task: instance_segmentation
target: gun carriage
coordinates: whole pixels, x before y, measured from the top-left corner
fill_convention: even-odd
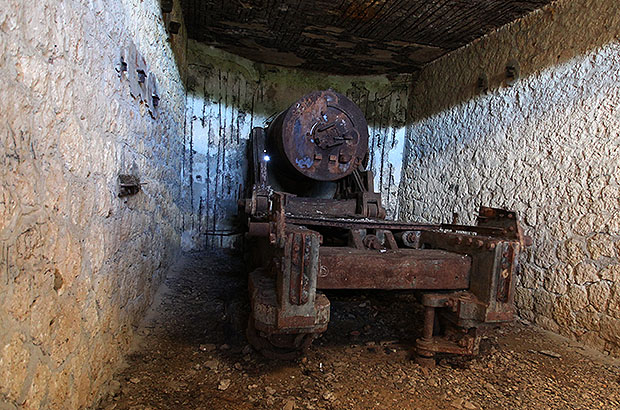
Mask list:
[[[441,352],[468,355],[477,354],[480,338],[479,331],[484,325],[512,321],[514,316],[513,300],[514,278],[518,268],[518,257],[526,242],[514,212],[485,207],[480,208],[476,226],[454,224],[422,224],[386,220],[379,193],[375,192],[372,172],[365,169],[368,152],[368,126],[360,109],[343,95],[329,90],[311,92],[275,118],[267,128],[254,128],[251,137],[251,183],[247,198],[239,202],[247,224],[246,247],[254,270],[249,275],[251,313],[247,333],[249,341],[267,357],[292,358],[309,346],[315,338],[327,329],[330,317],[330,302],[321,289],[405,289],[417,291],[424,310],[424,324],[421,337],[416,341],[415,350],[420,364],[433,365],[435,354]],[[439,326],[439,319],[450,326]]]

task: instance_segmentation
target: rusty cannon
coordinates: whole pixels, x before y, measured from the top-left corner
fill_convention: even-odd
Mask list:
[[[416,341],[415,351],[420,364],[433,365],[435,353],[477,354],[481,330],[487,325],[513,320],[514,277],[518,268],[518,256],[526,243],[515,212],[485,207],[480,208],[476,226],[452,224],[422,224],[386,220],[379,193],[375,192],[372,172],[365,169],[368,151],[368,126],[360,109],[343,95],[330,90],[313,92],[303,97],[275,118],[267,128],[254,128],[251,135],[251,183],[245,199],[239,202],[246,224],[246,249],[252,270],[249,276],[251,313],[247,330],[248,341],[269,358],[293,358],[309,346],[316,337],[326,330],[330,319],[330,302],[321,289],[379,289],[416,291],[424,310],[424,324],[421,337]]]

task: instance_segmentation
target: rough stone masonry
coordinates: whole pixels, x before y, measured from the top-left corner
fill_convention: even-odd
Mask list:
[[[0,8],[0,234],[0,408],[85,408],[96,403],[128,347],[134,323],[141,318],[179,246],[181,225],[180,174],[185,96],[173,49],[178,38],[168,39],[158,0],[44,0],[28,2],[6,0]],[[151,117],[145,103],[130,95],[128,81],[115,69],[133,42],[137,54],[143,58],[147,75],[156,74],[160,99],[158,119]],[[136,174],[145,184],[136,196],[118,198],[118,174]]]
[[[514,209],[523,217],[526,234],[533,237],[534,243],[522,260],[522,275],[517,284],[515,301],[521,317],[601,350],[620,356],[620,136],[620,4],[615,0],[561,0],[426,66],[421,72],[411,94],[412,129],[406,149],[401,184],[401,208],[403,217],[431,221],[450,221],[453,210],[463,216],[473,216],[480,204]]]

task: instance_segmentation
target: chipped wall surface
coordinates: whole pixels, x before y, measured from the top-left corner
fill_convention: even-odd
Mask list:
[[[314,90],[331,88],[347,96],[360,106],[369,124],[370,166],[375,174],[375,187],[383,194],[383,202],[390,216],[396,215],[398,204],[398,189],[406,130],[409,76],[397,76],[390,79],[384,76],[360,77],[333,76],[310,72],[258,64],[190,40],[188,55],[188,88],[184,164],[183,171],[184,193],[192,205],[192,217],[185,220],[183,244],[187,248],[202,248],[206,246],[233,246],[238,239],[239,223],[234,219],[237,212],[237,201],[244,190],[247,178],[247,146],[251,128],[265,125],[266,121],[285,109],[302,96]]]
[[[620,130],[620,7],[616,0],[598,1],[579,0],[558,2],[427,66],[420,74],[412,92],[412,130],[406,147],[401,186],[401,212],[408,220],[449,221],[454,210],[470,223],[480,204],[516,210],[522,217],[526,234],[533,238],[533,245],[524,255],[515,300],[521,317],[554,331],[620,356]],[[506,66],[518,69],[520,76],[516,81],[506,77]]]
[[[185,103],[183,87],[156,0],[33,1],[6,0],[0,10],[0,197],[0,408],[59,409],[92,407],[98,400],[128,347],[133,325],[142,316],[180,244],[180,174]],[[146,75],[156,74],[160,99],[158,119],[151,118],[147,106],[130,96],[128,81],[120,77],[115,69],[121,55],[132,41],[145,60]],[[117,198],[119,173],[136,173],[145,184],[136,196]]]

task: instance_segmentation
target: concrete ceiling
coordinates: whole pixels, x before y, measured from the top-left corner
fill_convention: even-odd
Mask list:
[[[550,0],[295,0],[181,0],[189,37],[255,61],[339,74],[413,73],[427,63],[551,2]]]

